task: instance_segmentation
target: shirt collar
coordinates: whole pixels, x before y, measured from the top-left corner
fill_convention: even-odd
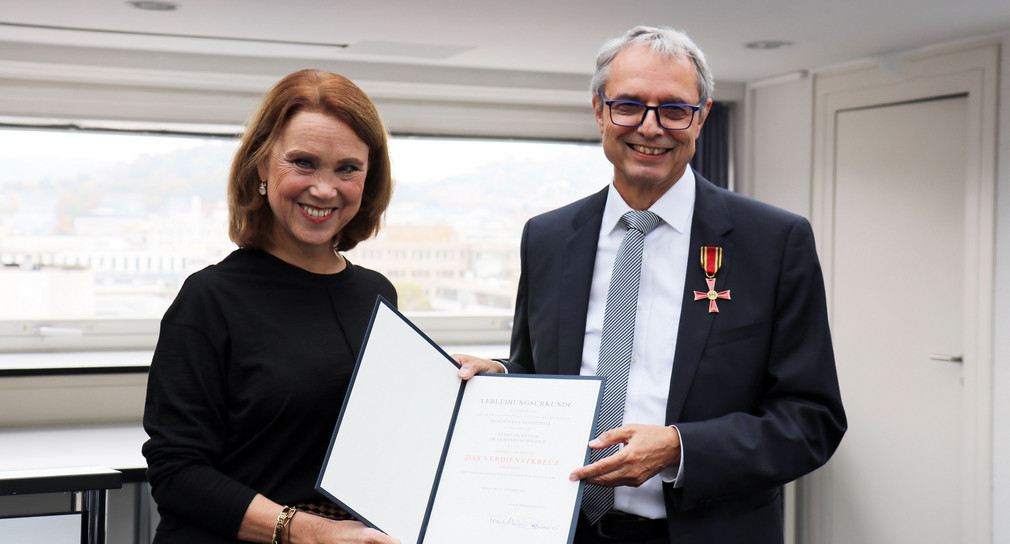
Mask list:
[[[649,209],[660,217],[663,222],[682,234],[688,230],[694,207],[696,188],[695,176],[692,168],[687,167],[682,177],[669,188]],[[620,219],[624,214],[632,209],[624,200],[618,192],[612,180],[609,186],[602,222],[602,228],[604,232],[611,233],[620,227]]]

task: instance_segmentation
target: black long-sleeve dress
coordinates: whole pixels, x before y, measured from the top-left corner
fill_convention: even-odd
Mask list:
[[[190,276],[164,317],[149,376],[144,425],[150,437],[142,448],[149,465],[148,475],[161,518],[155,541],[160,544],[233,542],[247,507],[257,492],[282,505],[322,497],[313,489],[378,295],[396,305],[396,291],[390,282],[378,272],[352,265],[336,275],[313,274],[259,250],[238,249],[220,262]]]

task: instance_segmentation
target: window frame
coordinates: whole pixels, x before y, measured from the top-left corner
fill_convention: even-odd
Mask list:
[[[0,320],[0,375],[22,375],[76,373],[80,368],[97,369],[92,362],[84,362],[76,369],[61,354],[88,352],[152,352],[158,339],[161,317],[17,318]],[[506,356],[511,336],[512,310],[496,312],[471,313],[431,312],[404,312],[437,345],[464,348],[471,352],[495,348],[494,356]],[[211,138],[235,138],[241,131],[240,126],[214,125],[51,119],[19,119],[0,116],[0,129],[16,128],[144,135],[191,136]],[[8,355],[19,354],[53,353],[53,365],[23,364]],[[139,359],[133,364],[108,364],[109,371],[128,366],[135,369],[150,364],[148,357]],[[522,141],[583,144],[588,142],[574,140],[566,141],[527,138]],[[513,141],[517,139],[446,136],[443,140],[474,139]],[[391,137],[404,137],[397,133]]]

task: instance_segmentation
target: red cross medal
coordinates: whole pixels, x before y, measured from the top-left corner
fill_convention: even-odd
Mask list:
[[[701,249],[701,264],[706,276],[706,281],[708,288],[707,292],[694,291],[695,301],[702,300],[709,300],[709,313],[718,313],[717,299],[731,300],[729,290],[718,292],[715,288],[715,284],[716,280],[715,275],[721,266],[722,252],[722,247],[711,247],[703,246]]]

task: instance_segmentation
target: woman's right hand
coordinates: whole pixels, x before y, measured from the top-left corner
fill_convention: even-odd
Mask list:
[[[400,541],[357,521],[336,521],[298,511],[292,518],[289,525],[289,537],[285,542],[293,544],[400,544]]]

